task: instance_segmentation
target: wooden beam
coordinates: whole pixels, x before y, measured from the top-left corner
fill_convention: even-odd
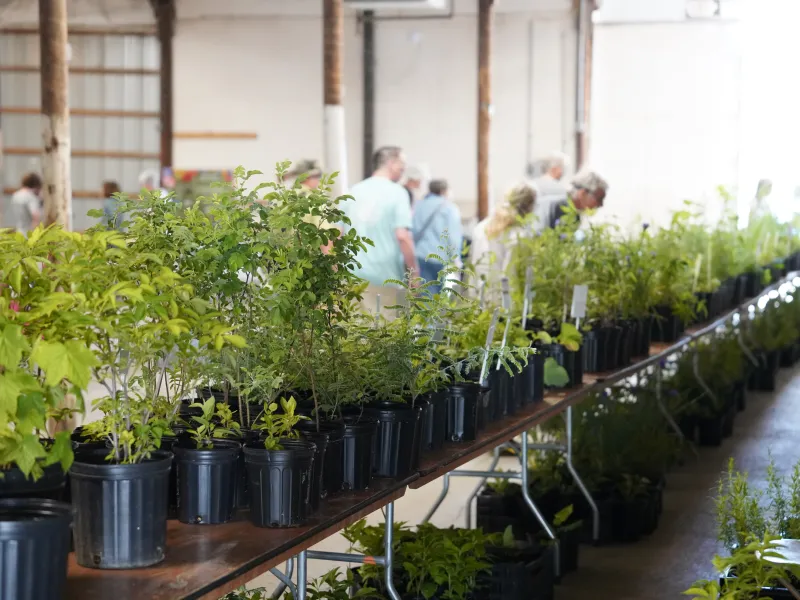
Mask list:
[[[160,153],[161,168],[171,167],[173,162],[173,41],[175,29],[176,13],[175,0],[150,0],[156,18],[158,39],[160,46]]]
[[[89,199],[104,200],[105,198],[101,190],[72,190],[72,199]],[[9,187],[3,187],[2,193],[6,195],[11,195],[17,191],[17,188]],[[126,192],[125,195],[132,197],[138,197],[139,192]]]
[[[70,120],[68,104],[67,25],[67,11],[66,0],[39,0],[40,55],[42,59],[41,78],[41,102],[43,150],[42,158],[44,212],[43,219],[46,225],[59,224],[69,231],[72,225],[70,154]]]
[[[478,0],[478,115],[477,168],[478,220],[487,218],[489,210],[490,180],[489,165],[491,118],[491,64],[493,17],[493,0]]]
[[[68,32],[68,36],[155,36],[155,29],[148,27],[138,27],[94,28],[83,27],[79,28],[70,28]],[[40,31],[39,28],[31,27],[1,27],[0,34],[13,35],[39,35]]]
[[[182,132],[173,132],[173,139],[212,139],[223,140],[225,139],[232,140],[257,139],[258,135],[254,132],[214,132],[210,131],[206,132],[198,131],[186,131]]]
[[[160,156],[158,153],[129,152],[125,151],[101,150],[78,150],[72,149],[68,156],[75,158],[110,158],[125,159],[148,160],[158,160]],[[7,155],[28,156],[36,156],[42,154],[42,148],[26,147],[7,147],[3,149],[3,154]]]
[[[156,69],[139,69],[117,68],[95,67],[70,67],[68,72],[72,75],[122,75],[145,76],[158,76],[160,71]],[[39,73],[41,67],[34,65],[0,65],[0,72],[33,73]]]
[[[141,111],[109,110],[81,109],[72,108],[68,110],[71,116],[100,117],[141,118],[158,118],[159,112]],[[0,114],[38,115],[42,114],[42,109],[35,107],[16,107],[6,106],[0,108]]]
[[[325,153],[324,160],[325,168],[330,172],[339,172],[332,192],[337,196],[344,193],[348,188],[345,119],[343,100],[342,83],[344,44],[344,15],[343,0],[323,0],[323,61],[324,95],[324,135]]]
[[[362,151],[363,169],[363,178],[371,177],[374,168],[372,157],[375,150],[375,93],[376,87],[375,83],[376,75],[375,32],[375,17],[373,11],[365,11],[361,18],[363,43],[362,51],[363,67],[363,143]]]

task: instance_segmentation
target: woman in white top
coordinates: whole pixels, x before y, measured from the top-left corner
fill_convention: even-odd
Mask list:
[[[478,279],[485,278],[487,288],[494,291],[499,290],[499,283],[504,275],[512,254],[513,247],[521,236],[527,234],[526,230],[520,223],[521,219],[533,211],[537,196],[537,189],[532,183],[519,183],[507,193],[503,202],[490,216],[480,222],[473,231],[470,253],[470,261],[474,266]]]

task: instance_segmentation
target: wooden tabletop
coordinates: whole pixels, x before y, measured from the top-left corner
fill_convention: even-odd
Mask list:
[[[342,494],[323,502],[317,514],[304,527],[279,529],[254,527],[243,513],[236,521],[221,525],[188,525],[169,520],[166,559],[154,567],[132,570],[100,570],[81,567],[75,561],[74,553],[70,554],[65,600],[177,600],[202,599],[215,600],[330,536],[347,526],[403,496],[408,485],[416,478],[416,474],[402,481],[375,480],[371,488],[363,492]]]

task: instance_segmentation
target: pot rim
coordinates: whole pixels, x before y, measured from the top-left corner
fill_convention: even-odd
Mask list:
[[[2,498],[0,502],[0,539],[15,539],[51,529],[53,525],[58,523],[67,528],[72,521],[72,505],[52,500],[35,498]],[[4,516],[16,514],[23,516],[21,518],[6,520]],[[29,518],[24,517],[29,514]]]
[[[69,472],[71,476],[84,479],[117,480],[124,480],[137,479],[169,473],[172,464],[173,454],[167,451],[159,450],[153,452],[151,458],[142,462],[133,464],[116,464],[105,460],[110,452],[106,449],[78,451]]]

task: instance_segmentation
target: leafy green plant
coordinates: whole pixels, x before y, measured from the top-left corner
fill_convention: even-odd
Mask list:
[[[307,600],[350,600],[351,598],[372,599],[382,598],[375,589],[368,586],[361,586],[351,595],[355,582],[352,571],[346,569],[343,574],[338,567],[328,572],[324,575],[314,580],[309,584],[306,596]],[[284,600],[293,600],[294,596],[289,591],[284,596]]]
[[[265,449],[270,450],[283,450],[280,439],[295,439],[299,437],[299,433],[293,429],[297,423],[308,418],[304,416],[295,414],[296,402],[294,397],[288,399],[280,398],[280,405],[274,402],[265,407],[259,420],[254,423],[253,429],[259,431],[263,435]]]
[[[213,448],[213,438],[226,438],[235,436],[240,430],[240,425],[234,418],[230,406],[224,403],[218,403],[211,397],[202,402],[191,403],[190,408],[198,408],[202,410],[202,414],[191,417],[190,421],[194,426],[187,431],[195,442],[198,448]]]
[[[247,589],[244,585],[236,590],[225,595],[219,600],[269,600],[271,597],[265,588],[259,588]]]

